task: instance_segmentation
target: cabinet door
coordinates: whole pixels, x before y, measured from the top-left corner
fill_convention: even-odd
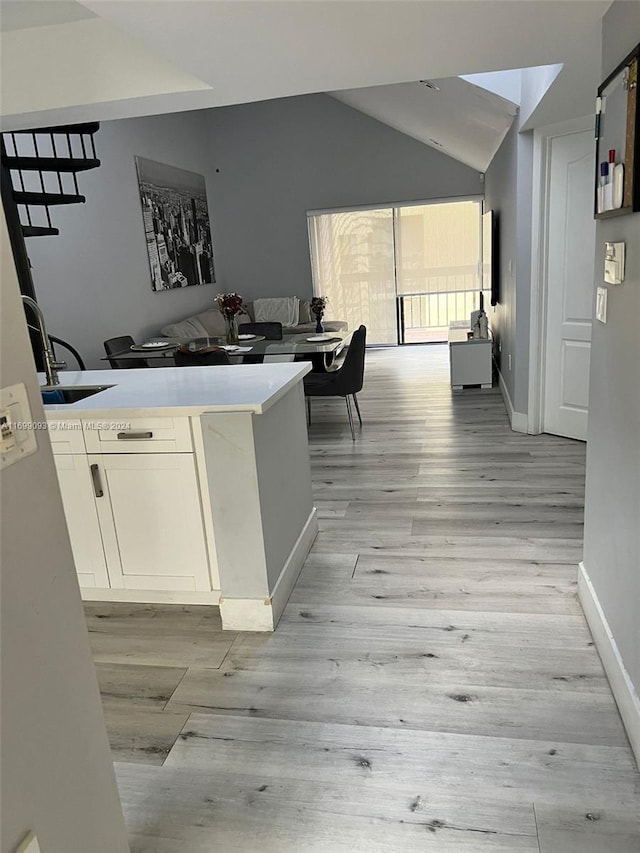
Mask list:
[[[89,456],[89,461],[98,465],[105,498],[96,500],[112,588],[146,590],[183,591],[210,591],[211,587],[197,476],[193,455],[182,453],[109,454]]]
[[[66,519],[80,587],[106,588],[110,586],[94,494],[93,482],[87,457],[84,453],[59,455],[54,456]]]

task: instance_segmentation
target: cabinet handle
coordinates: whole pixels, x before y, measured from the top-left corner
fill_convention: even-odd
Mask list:
[[[102,487],[100,476],[99,468],[98,464],[91,464],[90,469],[93,483],[94,491],[95,496],[99,498],[103,497],[104,493]]]
[[[118,440],[132,440],[151,439],[153,436],[153,432],[150,431],[146,432],[120,432],[116,435]]]

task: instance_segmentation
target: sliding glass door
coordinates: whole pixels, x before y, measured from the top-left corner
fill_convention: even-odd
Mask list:
[[[309,228],[314,285],[314,292],[329,297],[329,316],[348,321],[350,329],[364,323],[368,330],[368,342],[374,344],[418,343],[446,340],[449,323],[466,321],[479,304],[481,241],[481,201],[474,200],[368,209],[309,213]]]
[[[364,324],[367,328],[367,338],[369,344],[393,344],[397,343],[396,320],[396,294],[394,272],[394,254],[393,211],[390,207],[380,209],[356,210],[309,215],[309,229],[315,294],[328,297],[327,318],[346,320],[350,330]]]

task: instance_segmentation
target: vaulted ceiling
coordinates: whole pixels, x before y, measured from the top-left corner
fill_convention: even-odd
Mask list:
[[[481,170],[511,116],[511,104],[457,77],[461,75],[562,63],[562,71],[526,123],[530,127],[592,112],[594,92],[599,82],[601,19],[611,0],[365,0],[225,0],[84,0],[0,0],[0,28],[2,32],[2,73],[0,102],[3,130],[85,120],[102,120],[220,106],[324,91],[424,141],[434,140],[451,154]],[[425,93],[417,81],[432,80],[440,87],[425,118]]]

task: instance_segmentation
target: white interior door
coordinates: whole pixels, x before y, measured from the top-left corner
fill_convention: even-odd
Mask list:
[[[595,244],[595,223],[593,217],[594,132],[582,131],[550,139],[549,182],[549,213],[547,223],[547,296],[543,418],[543,431],[586,441],[593,299],[593,268]]]

